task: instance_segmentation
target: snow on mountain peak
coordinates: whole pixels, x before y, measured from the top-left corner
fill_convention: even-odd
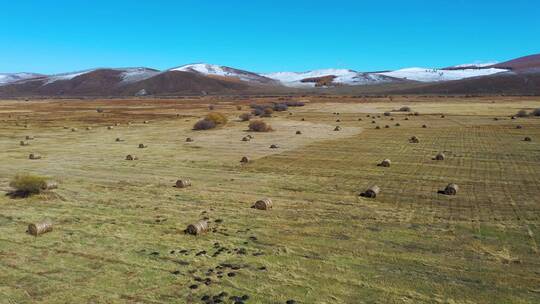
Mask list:
[[[20,73],[0,73],[0,85],[4,85],[12,83],[17,81],[29,79],[34,78],[41,77],[44,75],[33,73],[27,73],[24,72]]]
[[[315,86],[315,82],[306,82],[301,80],[330,76],[334,76],[332,82],[336,84],[355,85],[362,85],[388,82],[391,81],[384,76],[376,74],[358,72],[348,69],[321,69],[305,72],[279,72],[264,74],[262,74],[263,76],[280,81],[283,85],[291,87],[311,87]]]
[[[215,65],[206,63],[198,63],[194,64],[190,64],[171,69],[169,71],[174,71],[193,72],[205,75],[237,78],[243,81],[251,82],[266,83],[271,82],[271,80],[258,74],[253,73],[224,66]]]
[[[481,76],[485,76],[508,71],[509,70],[494,68],[477,68],[455,69],[448,70],[446,69],[435,69],[414,67],[412,68],[406,68],[393,71],[378,73],[378,74],[392,77],[424,82],[429,82],[448,81]]]

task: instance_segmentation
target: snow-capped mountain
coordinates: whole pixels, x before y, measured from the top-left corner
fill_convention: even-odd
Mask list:
[[[450,69],[435,69],[415,67],[413,68],[407,68],[393,71],[378,73],[380,75],[388,76],[398,78],[423,82],[433,82],[457,80],[474,77],[485,76],[509,71],[505,69],[493,68],[482,68]]]
[[[242,81],[259,83],[262,84],[268,84],[273,83],[273,80],[263,76],[255,73],[223,66],[216,65],[204,63],[199,63],[195,64],[190,64],[171,69],[168,71],[173,71],[192,72],[201,74],[209,76],[214,76],[230,78],[236,78]]]
[[[7,84],[22,80],[36,78],[41,77],[45,76],[44,75],[33,73],[0,73],[0,85]]]
[[[291,87],[315,87],[317,82],[312,80],[321,79],[327,77],[331,77],[331,84],[354,85],[365,85],[389,82],[394,81],[390,78],[379,74],[357,72],[349,69],[322,69],[306,72],[281,72],[262,74],[263,76],[280,81],[283,85]]]

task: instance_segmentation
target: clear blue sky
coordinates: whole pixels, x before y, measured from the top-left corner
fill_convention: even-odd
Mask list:
[[[540,52],[540,1],[536,0],[407,0],[363,1],[315,0],[229,1],[101,0],[0,0],[0,72],[17,72],[21,71],[55,73],[98,67],[144,66],[163,69],[194,62],[208,62],[260,72],[288,70],[297,71],[333,67],[370,71],[415,66],[438,67],[480,61],[503,60]]]

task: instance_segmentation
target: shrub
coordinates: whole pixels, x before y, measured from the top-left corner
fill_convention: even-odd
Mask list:
[[[242,110],[242,106],[241,105],[237,105],[236,108],[238,110]]]
[[[195,123],[193,127],[193,130],[205,130],[212,129],[216,127],[216,125],[213,121],[205,119],[202,119]]]
[[[208,108],[210,110],[214,110],[215,109],[215,105],[209,105]]]
[[[215,125],[226,124],[228,120],[226,116],[224,114],[217,112],[212,112],[214,113],[209,113],[205,118],[205,120],[212,121]]]
[[[260,120],[258,120],[250,122],[249,126],[249,130],[251,131],[258,132],[267,132],[272,131],[272,129],[270,125],[265,122]]]
[[[518,117],[527,117],[528,115],[528,113],[524,110],[519,110],[516,115]]]
[[[288,108],[287,104],[283,103],[276,103],[275,105],[274,103],[273,110],[276,111],[286,111]]]
[[[21,174],[15,176],[11,181],[9,185],[14,188],[15,188],[16,192],[25,195],[39,194],[43,190],[47,188],[47,179],[44,177],[34,175],[26,174]]]
[[[241,121],[249,121],[251,119],[252,115],[253,114],[248,113],[244,113],[239,116],[239,117]]]
[[[391,113],[389,112],[384,112],[384,116],[391,116]]]
[[[272,108],[268,107],[266,108],[264,108],[263,114],[260,116],[265,117],[271,117],[274,111]]]
[[[540,108],[537,108],[535,109],[531,112],[532,117],[533,116],[540,116]]]
[[[403,106],[398,110],[401,112],[411,112],[411,108],[408,106]]]

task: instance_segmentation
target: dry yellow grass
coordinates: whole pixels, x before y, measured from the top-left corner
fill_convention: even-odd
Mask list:
[[[289,109],[295,114],[279,113],[268,119],[275,132],[253,134],[254,138],[244,143],[248,122],[236,121],[236,100],[212,100],[231,120],[224,128],[197,132],[190,130],[194,122],[207,113],[208,100],[116,101],[80,101],[0,102],[0,189],[6,189],[9,181],[16,173],[29,172],[61,181],[55,195],[15,199],[0,195],[0,303],[202,303],[201,297],[226,291],[230,295],[249,295],[248,303],[283,303],[290,298],[305,303],[536,303],[540,302],[540,260],[538,250],[540,228],[540,141],[524,142],[523,137],[540,138],[540,119],[509,119],[518,109],[540,107],[540,102],[525,98],[448,99],[419,98],[395,98],[392,103],[383,100],[313,99],[309,106]],[[36,238],[24,233],[28,224],[48,217],[55,222],[54,231]],[[183,233],[185,226],[206,218],[210,221],[210,233],[194,237]],[[381,113],[407,105],[422,114],[405,120],[402,112],[385,118]],[[250,208],[255,201],[265,197],[272,198],[273,208],[267,212]],[[376,199],[360,198],[358,193],[375,184],[382,188]],[[460,192],[452,197],[436,193],[452,181],[459,184]],[[374,120],[391,127],[375,130],[369,119],[357,120],[370,112],[382,115]],[[189,178],[194,186],[180,189],[172,186],[178,178]],[[93,126],[81,136],[61,126],[80,127]],[[36,137],[31,146],[18,145],[27,133]],[[382,157],[393,160],[390,168],[377,167]],[[34,151],[44,156],[40,161],[30,161],[27,154]],[[336,116],[331,113],[339,112],[341,132],[334,132]],[[127,154],[136,153],[140,160],[131,162],[123,160]],[[445,161],[432,159],[437,152],[445,152]],[[247,165],[238,162],[245,154],[252,160]],[[417,145],[407,141],[414,134],[421,140]],[[109,131],[105,127],[120,120],[121,125]],[[148,149],[136,149],[139,142],[148,143]],[[29,121],[29,129],[15,123]],[[193,137],[195,142],[185,143],[185,137]],[[278,144],[280,149],[269,149],[269,144]]]

